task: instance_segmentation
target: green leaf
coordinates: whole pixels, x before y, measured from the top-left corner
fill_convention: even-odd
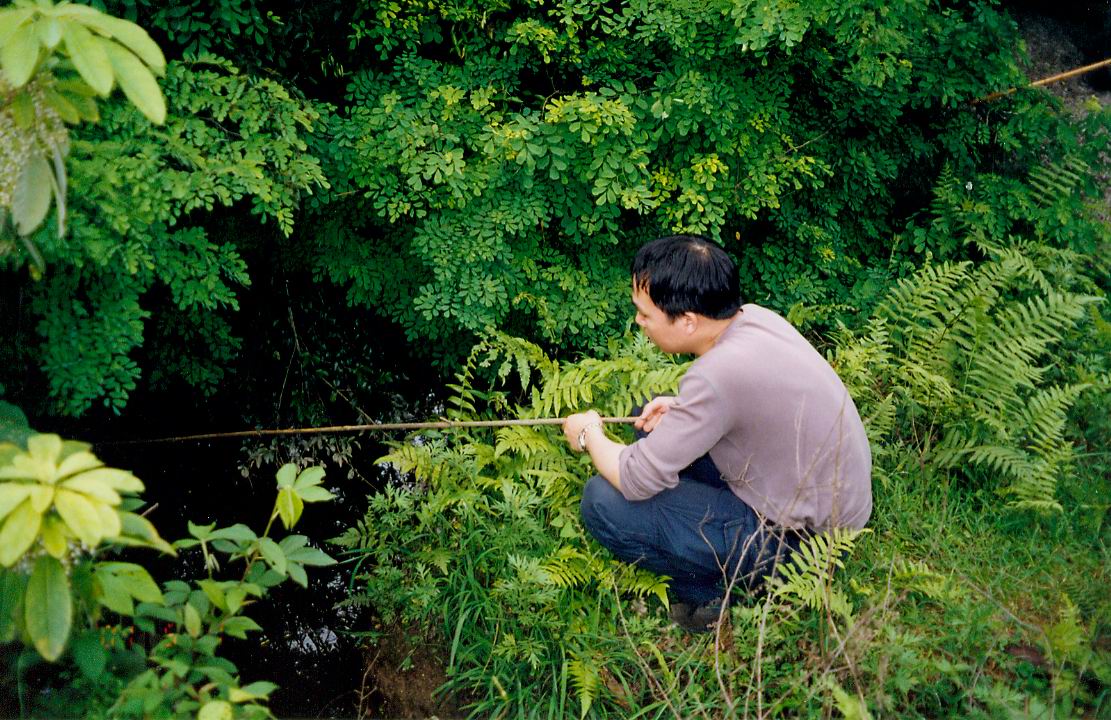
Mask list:
[[[37,536],[41,523],[42,515],[33,509],[29,499],[22,503],[8,516],[0,530],[0,565],[7,567],[15,563],[31,545]]]
[[[332,493],[324,488],[313,486],[299,490],[295,490],[303,502],[320,502],[332,500],[334,496]]]
[[[13,191],[11,213],[18,232],[22,235],[28,235],[40,226],[46,217],[53,194],[51,176],[52,172],[46,157],[36,152],[31,154],[21,171]]]
[[[247,595],[247,588],[243,587],[234,587],[229,589],[226,593],[227,611],[231,614],[237,613],[242,607]]]
[[[303,565],[318,566],[327,566],[335,564],[336,560],[317,548],[305,547],[287,554],[287,558],[291,561],[295,561]]]
[[[120,615],[130,616],[135,613],[135,607],[131,597],[122,581],[110,573],[101,573],[94,570],[94,575],[96,582],[100,589],[98,600],[101,605]]]
[[[129,512],[119,512],[121,523],[121,537],[116,540],[123,540],[124,536],[136,539],[140,543],[172,555],[176,555],[176,550],[161,537],[152,523],[140,515]]]
[[[64,568],[58,560],[48,555],[43,555],[37,559],[27,586],[24,605],[24,620],[27,631],[36,649],[47,660],[54,661],[61,655],[70,632],[73,612],[68,579]]]
[[[82,674],[89,680],[98,680],[103,672],[107,663],[108,655],[97,630],[83,633],[75,638],[71,646],[71,652],[75,662]]]
[[[20,88],[30,80],[38,63],[39,57],[39,41],[33,25],[27,22],[26,18],[21,22],[17,23],[0,50],[0,68],[4,72],[8,84],[15,88]]]
[[[266,699],[278,686],[272,682],[262,681],[257,681],[241,688],[232,688],[229,692],[229,697],[231,701],[236,703],[262,699]]]
[[[302,565],[291,561],[288,566],[289,577],[296,583],[301,586],[307,588],[308,582],[307,575]]]
[[[17,628],[20,624],[19,620],[22,615],[21,608],[26,586],[26,577],[21,573],[0,569],[0,643],[11,642],[16,636]]]
[[[222,623],[223,632],[233,637],[245,640],[247,631],[261,631],[261,627],[256,622],[250,618],[245,616],[235,616],[227,619]]]
[[[165,122],[166,112],[165,100],[158,84],[151,72],[133,53],[110,41],[98,41],[103,45],[116,77],[125,94],[138,109],[155,124],[160,125]]]
[[[203,580],[198,583],[204,593],[213,604],[218,608],[226,611],[227,607],[225,591],[221,584],[210,580]]]
[[[319,485],[325,475],[325,471],[323,467],[319,466],[312,466],[302,471],[296,480],[293,486],[295,490],[302,490],[314,486]]]
[[[225,528],[218,529],[210,534],[209,538],[213,540],[218,539],[225,539],[243,543],[252,542],[257,539],[256,533],[246,525],[241,523],[236,524]]]
[[[276,503],[279,514],[286,529],[290,529],[298,522],[303,510],[303,502],[299,496],[295,493],[292,487],[283,487],[279,492]]]
[[[163,601],[162,593],[146,569],[139,565],[132,563],[114,562],[110,563],[99,563],[98,567],[113,574],[123,582],[127,592],[138,600],[145,602],[159,603]]]
[[[200,635],[202,628],[201,615],[192,604],[187,603],[184,607],[184,624],[187,632],[191,637],[195,638]]]
[[[287,463],[280,468],[276,474],[277,484],[279,488],[292,487],[297,476],[297,466],[291,463]]]
[[[259,548],[263,556],[267,562],[275,571],[284,576],[286,572],[287,561],[284,553],[277,543],[268,537],[259,538]]]
[[[191,521],[187,521],[187,529],[191,536],[199,540],[209,540],[212,532],[215,527],[215,523],[204,525],[199,525],[195,524]]]
[[[94,36],[82,25],[74,21],[62,20],[62,33],[67,53],[81,76],[99,95],[106,97],[111,91],[114,82],[113,69],[105,48],[108,43]]]
[[[49,87],[44,93],[47,102],[58,114],[64,122],[71,125],[79,123],[81,119],[81,115],[76,106],[66,97]]]
[[[234,714],[233,707],[229,702],[221,700],[210,700],[203,705],[197,714],[197,720],[233,720]]]

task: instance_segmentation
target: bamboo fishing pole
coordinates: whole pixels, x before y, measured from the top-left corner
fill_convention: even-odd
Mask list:
[[[102,444],[121,445],[128,445],[179,442],[240,437],[256,437],[317,434],[330,434],[387,431],[495,427],[561,425],[566,418],[534,418],[528,419],[454,421],[448,420],[417,422],[383,423],[297,428],[263,429],[205,433],[157,438],[119,441],[110,441]],[[601,417],[602,422],[618,424],[632,424],[639,418],[631,417]]]
[[[1111,67],[1111,57],[1101,61],[1046,77],[1031,82],[1023,88],[1040,87],[1082,75],[1104,67]],[[973,104],[988,102],[1013,94],[1020,88],[1016,87],[1003,91],[998,91],[974,100]]]

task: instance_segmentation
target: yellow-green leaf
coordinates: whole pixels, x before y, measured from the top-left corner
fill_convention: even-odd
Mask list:
[[[104,537],[107,538],[113,538],[119,535],[122,528],[122,524],[119,516],[115,508],[98,500],[94,500],[93,504],[97,511]]]
[[[23,24],[27,22],[37,11],[33,8],[14,8],[10,6],[0,10],[0,47],[6,45],[9,39],[22,29]]]
[[[164,74],[166,63],[163,53],[159,47],[144,29],[133,23],[123,19],[102,14],[95,19],[90,16],[84,23],[99,32],[114,39],[135,54],[156,74],[160,76]]]
[[[283,487],[279,492],[276,503],[279,514],[286,529],[290,529],[296,524],[300,517],[303,510],[303,502],[299,496],[295,493],[291,487]]]
[[[121,521],[121,534],[137,540],[134,544],[142,544],[172,555],[176,555],[176,550],[160,536],[153,524],[143,517],[134,513],[124,512],[119,514]]]
[[[57,18],[44,16],[38,19],[34,24],[35,31],[41,44],[49,50],[53,49],[61,39],[61,26]]]
[[[8,483],[0,484],[0,522],[14,509],[27,498],[34,486],[28,484]]]
[[[53,503],[55,494],[55,488],[50,485],[34,485],[31,490],[30,497],[31,504],[33,509],[40,514],[44,513],[50,508]]]
[[[30,437],[27,442],[28,453],[32,458],[49,461],[52,465],[56,465],[58,459],[63,449],[64,443],[58,434],[37,434]]]
[[[203,705],[197,715],[197,720],[233,720],[234,714],[232,705],[226,701],[220,700],[211,700]]]
[[[90,547],[96,547],[105,534],[101,519],[93,500],[82,494],[64,489],[59,489],[55,499],[55,507],[58,513],[76,537]]]
[[[302,471],[296,480],[293,486],[295,489],[300,490],[310,487],[319,485],[325,476],[325,469],[320,466],[312,466]]]
[[[39,43],[37,35],[32,25],[24,20],[9,35],[0,50],[0,65],[6,77],[8,84],[15,88],[22,87],[32,76],[39,59]]]
[[[292,486],[297,476],[297,466],[291,463],[287,463],[280,468],[276,474],[277,484],[279,488],[288,487]]]
[[[116,77],[125,94],[138,109],[149,119],[156,124],[164,124],[166,113],[165,101],[157,82],[149,69],[132,53],[121,46],[110,41],[98,40],[104,47]]]
[[[60,559],[65,555],[67,547],[67,536],[65,524],[53,514],[44,518],[41,529],[41,538],[43,545],[49,554]]]
[[[13,194],[11,212],[18,232],[22,235],[28,235],[40,226],[46,217],[53,194],[50,167],[45,157],[37,152],[32,154],[22,169],[16,183]]]
[[[91,482],[97,482],[119,492],[127,493],[140,492],[144,489],[143,483],[136,477],[129,472],[115,468],[101,467],[84,472],[79,476]]]
[[[91,453],[86,451],[81,451],[70,455],[63,460],[58,466],[56,472],[56,476],[60,479],[95,468],[102,466],[104,464]]]
[[[36,648],[45,659],[52,661],[61,656],[72,625],[72,605],[68,578],[60,562],[54,557],[43,555],[36,562],[27,586],[24,607],[25,626]]]
[[[79,492],[111,505],[118,505],[121,501],[120,495],[108,485],[84,474],[62,481],[60,487]]]
[[[15,563],[31,545],[37,536],[42,520],[42,515],[34,511],[29,500],[25,500],[10,513],[0,529],[0,565],[8,567]]]
[[[113,71],[103,41],[95,37],[82,25],[77,22],[68,20],[60,20],[63,38],[67,53],[81,76],[100,96],[108,96],[113,86]]]

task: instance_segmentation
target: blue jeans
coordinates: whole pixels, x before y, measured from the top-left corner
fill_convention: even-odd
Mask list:
[[[731,491],[708,456],[703,456],[679,474],[679,485],[642,501],[628,501],[603,477],[596,475],[587,482],[580,505],[585,528],[619,559],[671,578],[670,587],[675,600],[700,606],[723,596],[726,585],[732,586],[733,597],[758,588],[777,562],[799,546],[800,535],[761,520],[753,509]]]

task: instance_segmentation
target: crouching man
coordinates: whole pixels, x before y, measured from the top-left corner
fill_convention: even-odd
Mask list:
[[[678,397],[658,397],[645,404],[636,423],[638,440],[628,446],[607,437],[598,413],[592,410],[567,417],[562,428],[572,449],[589,453],[598,473],[585,485],[581,507],[585,528],[618,558],[671,578],[672,618],[688,630],[704,629],[718,618],[725,594],[756,590],[772,568],[808,535],[838,528],[863,528],[871,513],[871,455],[861,419],[842,382],[821,355],[781,315],[752,303],[741,306],[737,268],[721,247],[702,237],[679,236],[656,239],[640,249],[632,266],[632,297],[638,325],[663,352],[697,356],[680,382]]]

